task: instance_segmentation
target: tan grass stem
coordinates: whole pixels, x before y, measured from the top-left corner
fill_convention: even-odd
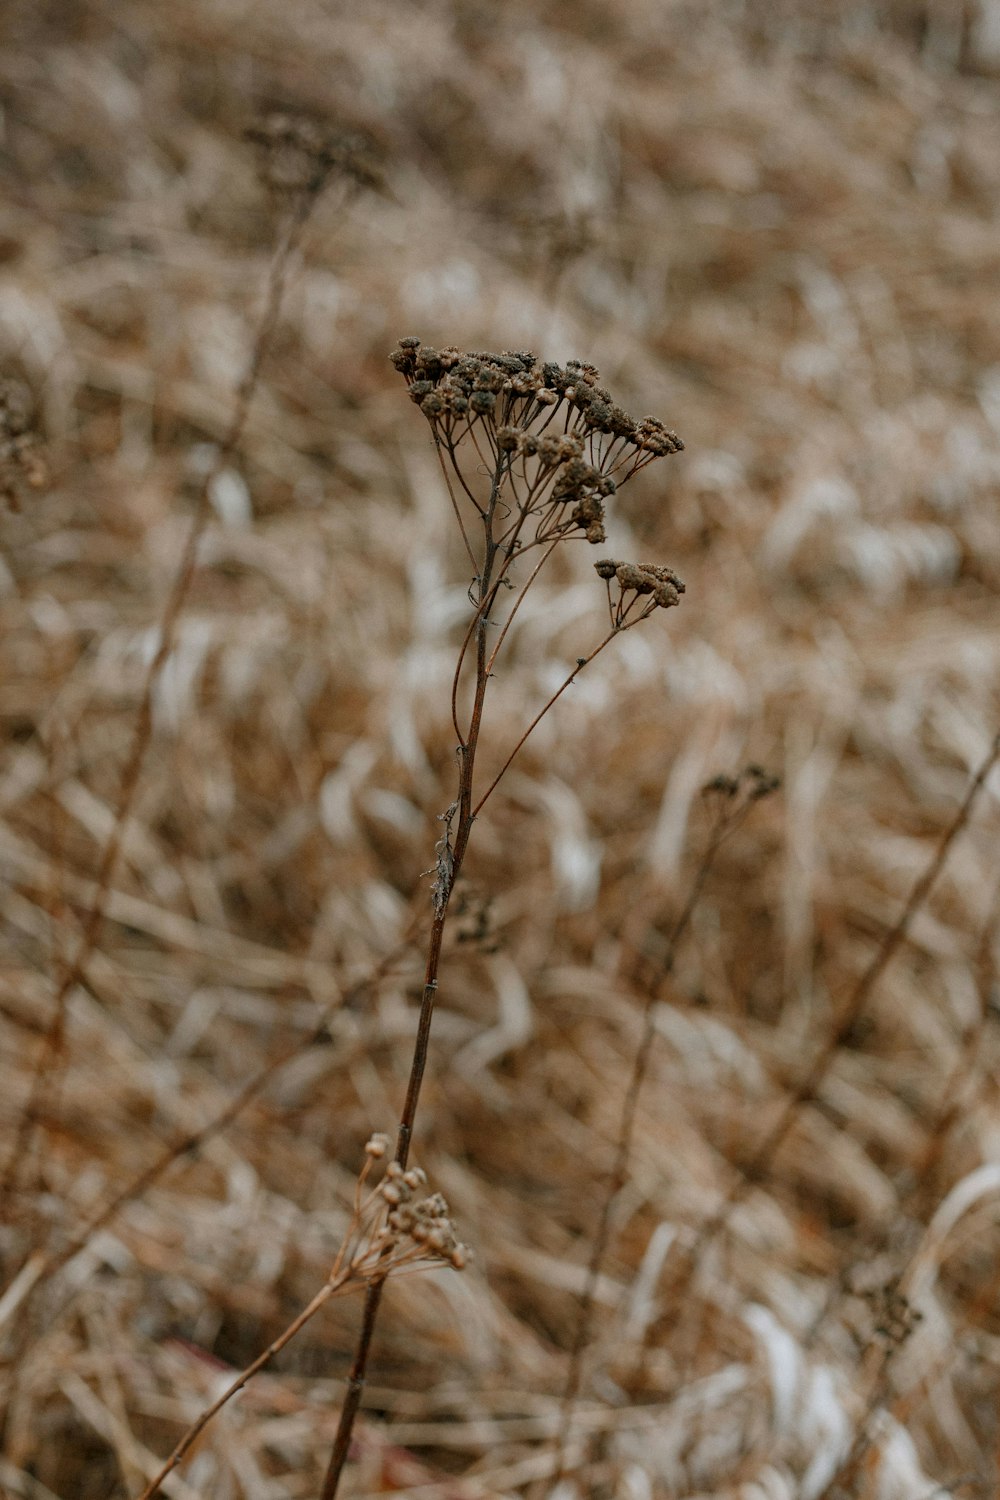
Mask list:
[[[185,544],[159,624],[159,641],[144,677],[129,750],[122,773],[112,827],[99,859],[92,902],[85,916],[76,949],[56,989],[52,1015],[33,1072],[28,1099],[0,1180],[0,1220],[7,1217],[41,1112],[42,1093],[51,1081],[51,1067],[63,1048],[67,1002],[74,987],[81,982],[102,935],[109,889],[117,868],[126,826],[135,799],[152,736],[155,691],[175,642],[177,626],[195,573],[200,542],[211,512],[211,484],[236,449],[242,437],[265,358],[271,346],[283,298],[288,268],[315,202],[321,184],[313,183],[297,200],[270,264],[264,308],[255,336],[247,370],[237,390],[233,414],[211,468],[200,489]]]
[[[974,774],[963,799],[914,884],[895,923],[888,930],[840,1009],[830,1034],[817,1053],[809,1069],[787,1099],[778,1118],[746,1164],[717,1212],[704,1224],[686,1254],[670,1291],[675,1302],[689,1285],[705,1249],[728,1224],[734,1210],[767,1169],[793,1127],[802,1106],[814,1098],[844,1043],[848,1040],[857,1025],[879,980],[908,934],[911,925],[941,873],[954,843],[965,829],[990,773],[1000,759],[1000,736],[998,732]]]
[[[638,1105],[650,1065],[656,1031],[655,1017],[660,985],[652,984],[648,989],[643,1007],[641,1034],[633,1056],[630,1074],[623,1098],[612,1167],[606,1183],[591,1246],[584,1289],[580,1301],[563,1392],[555,1444],[554,1481],[565,1477],[574,1412],[582,1386],[586,1350],[591,1340],[596,1306],[596,1291],[610,1239],[611,1219],[615,1199],[626,1184],[633,1143]],[[724,801],[719,805],[708,840],[692,878],[684,904],[671,929],[658,968],[660,982],[672,973],[678,948],[690,924],[720,849],[745,819],[758,796],[732,805]],[[762,795],[776,788],[777,782],[760,783]]]

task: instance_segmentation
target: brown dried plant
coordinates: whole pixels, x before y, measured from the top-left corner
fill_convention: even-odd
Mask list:
[[[445,1199],[438,1193],[420,1195],[427,1179],[420,1169],[405,1169],[395,1160],[388,1161],[379,1184],[368,1189],[368,1180],[375,1164],[386,1159],[390,1144],[388,1136],[376,1132],[366,1144],[366,1158],[356,1184],[353,1210],[345,1235],[323,1286],[277,1338],[231,1382],[219,1397],[189,1426],[169,1457],[139,1496],[139,1500],[152,1500],[169,1474],[175,1470],[209,1423],[235,1395],[287,1345],[329,1300],[403,1273],[438,1264],[462,1270],[468,1259],[468,1250],[456,1238]]]
[[[555,1445],[554,1471],[557,1483],[566,1472],[574,1412],[582,1387],[585,1358],[593,1327],[598,1283],[611,1236],[613,1205],[627,1181],[640,1097],[647,1077],[655,1039],[656,1009],[664,984],[673,972],[678,948],[688,930],[720,850],[741,826],[756,804],[779,789],[779,779],[752,764],[735,777],[719,774],[703,788],[703,796],[712,806],[712,821],[705,847],[696,866],[683,903],[657,959],[655,981],[647,986],[640,1032],[623,1097],[612,1166],[605,1182],[587,1267],[586,1279],[574,1330]]]
[[[887,929],[865,968],[836,1009],[833,1026],[816,1052],[807,1071],[790,1090],[773,1123],[745,1161],[739,1164],[740,1173],[714,1214],[702,1225],[679,1257],[668,1289],[675,1321],[680,1318],[684,1299],[710,1244],[727,1228],[738,1205],[772,1168],[777,1153],[790,1134],[803,1108],[815,1100],[841,1049],[849,1042],[888,966],[900,948],[944,868],[952,848],[968,824],[993,769],[1000,759],[1000,735],[995,736],[976,770],[960,804],[917,877],[895,922]]]
[[[213,485],[242,443],[253,400],[277,331],[289,273],[316,202],[333,175],[341,177],[347,191],[377,184],[377,173],[361,142],[289,115],[269,115],[245,133],[261,149],[260,176],[281,198],[280,228],[270,262],[262,306],[245,371],[233,395],[232,413],[199,491],[180,558],[158,623],[156,647],[145,671],[109,832],[99,853],[92,891],[74,946],[56,980],[52,1012],[32,1067],[28,1097],[0,1172],[0,1221],[13,1222],[19,1217],[24,1176],[29,1166],[46,1096],[55,1089],[64,1058],[67,1009],[74,988],[83,981],[102,940],[108,902],[153,736],[154,699],[176,643],[178,628],[197,568],[200,546],[211,515]],[[36,1245],[15,1266],[6,1288],[5,1316],[20,1314],[23,1336],[27,1336],[27,1311],[40,1289],[114,1219],[124,1205],[144,1193],[178,1161],[196,1152],[211,1137],[226,1128],[292,1058],[324,1036],[338,999],[326,1009],[310,1036],[260,1069],[214,1119],[170,1145],[58,1249]],[[16,508],[21,487],[39,488],[45,482],[46,468],[32,423],[30,398],[20,381],[0,381],[0,498]],[[376,984],[406,945],[406,940],[361,983]]]
[[[390,358],[429,424],[463,544],[473,575],[469,592],[471,615],[460,645],[452,683],[451,716],[457,743],[457,782],[454,800],[439,817],[445,828],[436,846],[428,952],[412,1064],[396,1142],[396,1163],[406,1169],[429,1048],[443,938],[453,891],[467,853],[474,823],[528,737],[574,680],[611,642],[659,609],[677,606],[685,586],[670,568],[602,559],[594,565],[607,590],[608,630],[576,664],[523,730],[483,789],[477,761],[490,681],[522,601],[558,547],[581,537],[594,545],[605,543],[605,504],[624,483],[656,459],[681,451],[682,442],[655,417],[633,418],[612,400],[593,366],[572,360],[566,366],[540,360],[531,352],[473,353],[427,347],[417,338],[403,338]],[[349,1451],[385,1279],[377,1273],[371,1278],[340,1421],[322,1492],[324,1500],[335,1496]]]
[[[84,917],[75,948],[57,984],[52,1015],[35,1066],[29,1098],[0,1177],[0,1216],[4,1216],[17,1192],[22,1171],[29,1158],[44,1091],[51,1086],[62,1050],[68,1000],[75,986],[80,983],[99,944],[104,924],[107,900],[152,737],[154,696],[175,643],[177,628],[196,568],[199,546],[210,516],[212,484],[240,443],[260,374],[276,328],[289,265],[323,181],[315,176],[297,197],[271,263],[265,304],[248,367],[238,389],[229,426],[201,488],[184,547],[158,628],[158,642],[143,681],[131,742],[122,773],[112,828],[100,855],[90,906]]]

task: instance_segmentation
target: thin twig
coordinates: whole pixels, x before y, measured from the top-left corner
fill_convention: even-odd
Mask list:
[[[154,698],[159,681],[175,643],[176,631],[196,567],[199,545],[211,511],[211,485],[241,441],[263,363],[273,340],[290,263],[316,199],[319,185],[314,185],[298,199],[270,266],[264,309],[245,374],[238,387],[233,415],[212,467],[201,488],[181,558],[159,624],[159,643],[145,673],[131,743],[123,771],[113,824],[99,860],[92,899],[74,955],[65,970],[54,999],[54,1012],[34,1067],[29,1095],[0,1182],[0,1221],[6,1216],[41,1113],[41,1099],[54,1059],[62,1051],[68,996],[83,978],[103,932],[107,901],[152,735]]]
[[[344,1290],[343,1283],[327,1282],[293,1321],[225,1390],[214,1403],[205,1409],[187,1430],[165,1463],[137,1498],[137,1500],[152,1500],[169,1474],[176,1469],[206,1426],[231,1399],[261,1370],[279,1353],[333,1295]]]
[[[197,1153],[229,1127],[286,1066],[326,1038],[331,1020],[337,1012],[379,984],[409,945],[411,938],[408,933],[392,952],[384,957],[370,974],[349,991],[326,1006],[308,1035],[262,1066],[224,1107],[202,1126],[164,1149],[159,1156],[128,1183],[58,1251],[43,1255],[34,1272],[32,1288],[23,1305],[25,1310],[35,1295],[75,1257],[86,1250],[96,1236],[112,1222],[127,1204],[141,1197],[177,1163]]]
[[[449,867],[435,901],[420,1009],[405,1099],[398,1128],[395,1158],[403,1168],[407,1164],[415,1119],[428,1055],[443,938],[454,884],[462,868],[474,818],[471,808],[473,780],[484,702],[489,680],[486,668],[486,635],[496,550],[492,540],[492,524],[500,480],[501,459],[497,462],[491,484],[490,500],[484,519],[485,542],[484,561],[479,574],[479,604],[474,619],[477,644],[476,686],[469,728],[460,749],[457,806],[459,822]],[[322,1487],[322,1500],[333,1500],[339,1486],[365,1384],[367,1365],[386,1278],[375,1276],[368,1286],[359,1336],[348,1379],[334,1444]]]
[[[556,691],[537,714],[514,746],[488,788],[476,805],[472,816],[476,817],[495,790],[524,744],[537,726],[585,667],[590,664],[621,631],[617,626],[592,651],[587,657],[581,658]]]
[[[641,1035],[634,1054],[629,1081],[625,1091],[613,1165],[607,1181],[594,1235],[571,1348],[555,1444],[554,1480],[559,1481],[566,1473],[568,1447],[574,1411],[581,1390],[585,1352],[591,1340],[596,1302],[596,1291],[610,1237],[611,1218],[614,1202],[627,1180],[639,1100],[649,1070],[656,1030],[656,1007],[659,1000],[659,985],[650,985],[644,1001]],[[679,945],[688,928],[721,847],[742,822],[753,804],[747,800],[733,812],[723,804],[719,809],[706,846],[693,877],[684,905],[672,928],[657,966],[661,982],[672,973]]]
[[[879,980],[907,935],[914,918],[923,905],[942,870],[952,846],[966,826],[985,783],[1000,758],[1000,734],[997,734],[974,776],[964,798],[913,887],[896,922],[890,928],[842,1006],[831,1034],[818,1052],[806,1074],[790,1094],[778,1118],[729,1191],[722,1205],[697,1233],[671,1289],[675,1303],[689,1285],[705,1249],[728,1224],[734,1210],[759,1179],[790,1132],[803,1104],[814,1098],[842,1047],[852,1034]]]
[[[417,1270],[432,1263],[464,1265],[466,1250],[454,1239],[446,1207],[440,1198],[412,1201],[412,1193],[420,1184],[423,1174],[405,1175],[391,1164],[380,1184],[366,1194],[362,1194],[374,1162],[384,1156],[388,1142],[383,1135],[369,1140],[364,1164],[356,1182],[353,1211],[337,1254],[323,1286],[277,1338],[234,1379],[221,1395],[190,1425],[163,1466],[137,1499],[151,1500],[166,1477],[175,1469],[214,1416],[262,1369],[277,1355],[332,1297],[345,1294],[376,1279],[380,1285],[391,1275]],[[434,1246],[433,1234],[440,1236]]]

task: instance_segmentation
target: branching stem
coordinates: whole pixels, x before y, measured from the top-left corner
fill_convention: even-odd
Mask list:
[[[626,607],[622,602],[605,638],[579,661],[520,736],[484,793],[476,798],[475,775],[487,693],[493,669],[525,596],[557,545],[575,531],[591,541],[603,540],[601,496],[610,493],[599,474],[579,464],[577,449],[553,462],[541,460],[533,481],[529,476],[524,456],[538,453],[537,436],[527,430],[543,412],[542,432],[556,416],[534,395],[541,389],[539,369],[531,355],[461,356],[455,350],[418,352],[419,340],[403,339],[392,357],[432,425],[443,470],[445,449],[460,486],[482,524],[482,550],[478,556],[463,518],[459,516],[462,538],[475,573],[470,595],[474,609],[460,645],[451,688],[451,715],[458,743],[458,791],[444,818],[447,830],[439,844],[425,975],[406,1095],[398,1127],[395,1161],[406,1167],[428,1056],[443,942],[454,885],[464,863],[475,820],[534,730],[584,668],[616,637],[645,617],[656,604],[674,603],[662,586],[669,572],[629,567],[630,582],[621,584],[622,593],[635,592]],[[347,1461],[386,1278],[376,1270],[369,1285],[334,1445],[321,1491],[322,1500],[334,1500]],[[518,593],[490,651],[491,614],[515,560],[537,546],[543,551]],[[482,501],[475,495],[457,459],[458,443],[468,437],[490,490]],[[622,415],[626,439],[640,457],[648,443],[648,418],[641,428]],[[590,367],[576,366],[557,375],[563,392],[597,377]],[[459,698],[465,674],[473,681],[467,728],[463,726]],[[452,506],[458,512],[457,494],[445,470]],[[637,603],[657,586],[660,593],[646,605]],[[459,413],[465,418],[459,438],[454,437]],[[534,534],[521,541],[530,520],[534,522]],[[564,431],[569,429],[568,397]]]

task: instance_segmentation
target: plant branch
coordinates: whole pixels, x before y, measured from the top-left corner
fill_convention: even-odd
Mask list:
[[[633,1056],[631,1072],[624,1096],[613,1167],[608,1178],[593,1239],[562,1398],[559,1423],[555,1444],[555,1483],[565,1475],[573,1415],[582,1385],[584,1356],[592,1336],[597,1286],[609,1241],[613,1204],[626,1183],[633,1142],[638,1104],[651,1061],[656,1030],[656,1007],[659,997],[658,985],[649,985],[643,1009],[641,1036]],[[672,928],[658,966],[661,980],[672,973],[680,942],[687,931],[721,847],[744,820],[754,802],[747,800],[733,809],[720,805],[707,843],[692,880],[683,907]]]
[[[248,1384],[251,1379],[271,1361],[312,1318],[331,1297],[345,1290],[344,1281],[350,1276],[350,1267],[342,1280],[327,1282],[293,1321],[224,1391],[220,1397],[202,1412],[176,1445],[169,1458],[137,1498],[137,1500],[152,1500],[158,1493],[163,1482],[178,1466],[204,1429],[225,1405]]]
[[[727,1225],[734,1210],[762,1174],[792,1129],[800,1108],[816,1095],[840,1050],[856,1026],[878,982],[909,932],[913,919],[921,909],[944,866],[952,846],[966,827],[989,775],[1000,758],[1000,736],[998,732],[973,778],[964,798],[912,888],[898,919],[887,932],[841,1008],[832,1032],[815,1057],[810,1068],[785,1102],[780,1114],[729,1191],[723,1204],[698,1232],[671,1290],[675,1301],[687,1289],[704,1250]]]
[[[509,754],[488,788],[475,807],[472,816],[476,817],[495,790],[517,755],[533,731],[583,669],[593,661],[616,636],[623,632],[616,626],[587,657],[579,659],[577,664],[528,726]]]
[[[98,862],[94,893],[75,951],[59,983],[54,1000],[54,1011],[34,1067],[30,1090],[0,1182],[0,1220],[6,1218],[40,1117],[42,1093],[49,1079],[51,1065],[62,1050],[68,998],[85,973],[103,932],[107,901],[152,736],[154,700],[157,686],[175,643],[177,627],[196,568],[199,545],[210,514],[212,484],[241,441],[264,360],[273,341],[291,258],[299,242],[319,190],[315,185],[299,197],[271,263],[264,306],[247,369],[237,391],[233,414],[212,467],[201,488],[188,534],[159,625],[159,644],[146,670],[131,741],[122,774],[112,827]]]

